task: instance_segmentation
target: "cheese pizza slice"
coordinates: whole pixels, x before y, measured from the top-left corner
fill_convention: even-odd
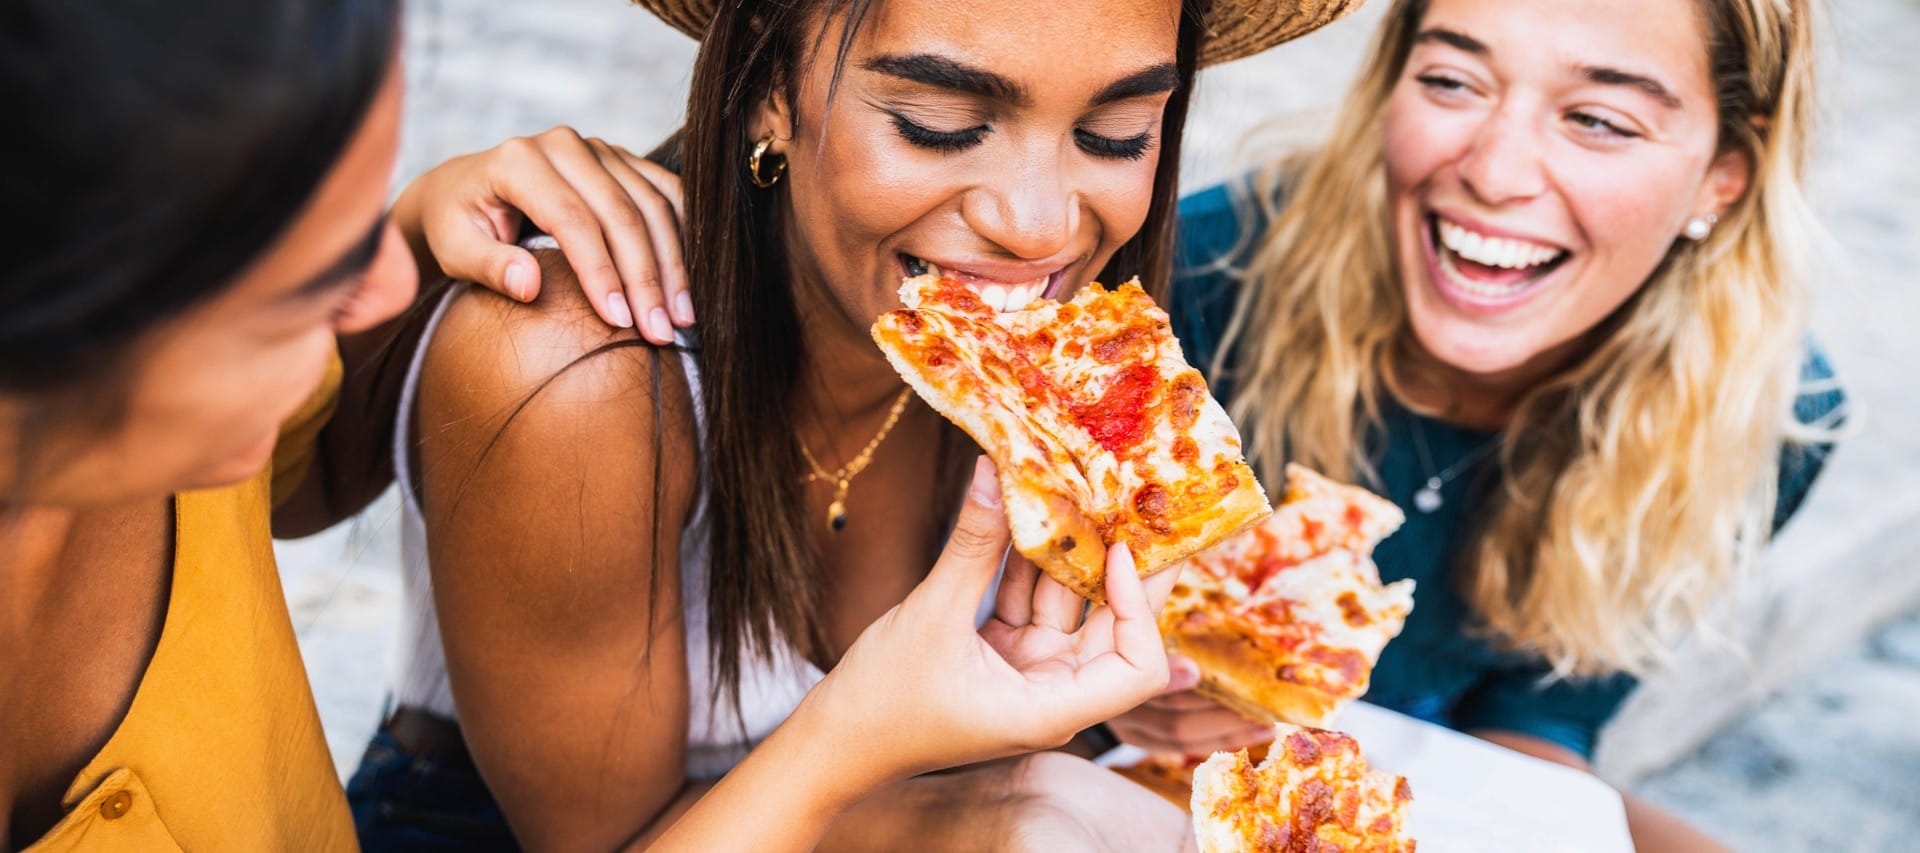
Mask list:
[[[1415,842],[1403,829],[1412,795],[1405,778],[1370,769],[1353,738],[1340,733],[1280,724],[1266,759],[1256,765],[1246,751],[1215,754],[1195,770],[1190,808],[1200,853],[1254,853],[1260,851],[1315,853],[1415,853]]]
[[[1040,298],[1014,310],[997,310],[972,288],[946,277],[925,275],[906,280],[899,293],[906,308],[882,315],[871,333],[893,366],[930,406],[968,432],[996,463],[1016,549],[1061,583],[1092,600],[1103,601],[1105,551],[1113,542],[1126,542],[1143,577],[1264,519],[1272,510],[1243,456],[1239,435],[1198,372],[1186,363],[1166,315],[1134,281],[1110,290],[1094,282],[1065,304]]]
[[[1412,608],[1413,580],[1383,585],[1369,554],[1375,544],[1401,524],[1405,516],[1391,503],[1357,487],[1337,484],[1301,466],[1289,465],[1286,499],[1267,521],[1190,559],[1160,618],[1169,651],[1193,658],[1202,674],[1199,690],[1255,720],[1323,726],[1341,705],[1365,693],[1379,652],[1398,634]]]

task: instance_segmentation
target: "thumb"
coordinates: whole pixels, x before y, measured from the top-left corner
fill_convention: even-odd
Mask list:
[[[530,252],[513,244],[501,241],[492,234],[479,229],[451,228],[434,245],[435,258],[447,275],[453,279],[470,281],[521,302],[529,302],[538,295],[541,282],[540,267]]]
[[[970,620],[974,606],[986,593],[1006,556],[1010,535],[994,465],[986,456],[978,458],[965,503],[936,563],[922,587],[942,601],[941,605],[966,614]],[[952,606],[943,599],[965,602],[965,607]]]

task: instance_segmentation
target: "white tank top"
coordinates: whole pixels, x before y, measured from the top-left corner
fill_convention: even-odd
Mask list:
[[[686,759],[689,779],[716,779],[736,764],[790,714],[823,673],[785,642],[778,642],[769,662],[748,655],[740,662],[740,717],[737,721],[727,703],[710,701],[717,691],[709,651],[707,593],[708,549],[706,468],[699,463],[700,485],[689,521],[681,532],[679,556],[690,711]],[[457,720],[434,606],[421,505],[411,486],[409,440],[423,355],[453,297],[468,285],[454,285],[435,308],[410,363],[403,387],[393,450],[396,475],[402,498],[403,609],[394,690],[397,702]],[[700,400],[699,373],[683,336],[681,356],[692,400]],[[695,421],[702,447],[705,433],[704,411],[694,405]],[[529,248],[555,248],[550,237],[538,237],[524,243]]]

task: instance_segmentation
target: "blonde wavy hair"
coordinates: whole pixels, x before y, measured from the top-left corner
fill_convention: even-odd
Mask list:
[[[1791,414],[1803,352],[1805,272],[1820,231],[1801,188],[1815,105],[1809,0],[1700,0],[1711,41],[1722,150],[1743,150],[1752,162],[1750,185],[1703,242],[1679,241],[1638,293],[1597,329],[1592,350],[1524,395],[1502,433],[1499,475],[1454,575],[1482,630],[1509,648],[1544,656],[1559,676],[1648,671],[1683,631],[1701,626],[1711,599],[1753,560],[1770,533],[1782,441],[1817,438]],[[1413,339],[1390,239],[1383,160],[1384,107],[1403,69],[1428,2],[1398,0],[1389,12],[1367,66],[1323,147],[1263,169],[1251,204],[1266,204],[1271,223],[1239,274],[1258,285],[1244,288],[1215,367],[1230,371],[1237,391],[1229,405],[1263,474],[1276,480],[1288,459],[1341,477],[1377,481],[1364,436],[1381,428],[1384,395],[1400,400]]]

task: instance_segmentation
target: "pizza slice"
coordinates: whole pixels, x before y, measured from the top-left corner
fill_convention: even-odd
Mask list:
[[[973,289],[950,278],[926,275],[905,280],[899,293],[906,307],[881,316],[871,333],[892,365],[930,406],[968,432],[996,463],[1016,549],[1061,583],[1092,600],[1103,601],[1105,551],[1114,542],[1126,542],[1143,577],[1258,522],[1271,512],[1264,493],[1244,459],[1237,432],[1198,372],[1187,364],[1164,311],[1133,281],[1111,290],[1091,283],[1066,304],[1040,298],[1014,310],[997,310]]]
[[[1255,720],[1323,726],[1341,705],[1364,694],[1380,652],[1399,633],[1412,607],[1413,580],[1383,585],[1368,552],[1405,519],[1398,507],[1360,488],[1337,484],[1301,466],[1289,465],[1286,499],[1268,520],[1190,559],[1161,615],[1161,629],[1169,650],[1193,659],[1203,674],[1199,690]]]
[[[1249,853],[1253,851],[1295,851],[1319,853],[1415,853],[1415,843],[1404,827],[1412,795],[1405,778],[1370,769],[1354,739],[1341,733],[1281,724],[1276,727],[1276,739],[1265,760],[1256,764],[1246,751],[1216,753],[1195,770],[1190,808],[1200,853]]]

